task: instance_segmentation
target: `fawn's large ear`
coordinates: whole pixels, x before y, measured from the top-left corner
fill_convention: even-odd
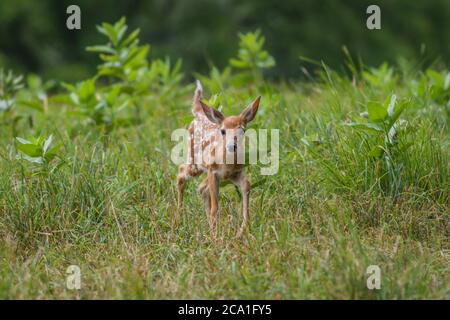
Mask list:
[[[248,106],[244,109],[240,115],[240,118],[241,116],[243,122],[246,124],[253,120],[256,115],[257,112],[259,107],[261,96],[259,96]]]
[[[224,115],[219,111],[214,108],[208,106],[201,101],[199,101],[199,102],[204,113],[208,119],[212,122],[216,124],[220,124],[224,119]]]
[[[201,101],[203,94],[203,88],[199,80],[197,80],[196,83],[196,88],[194,94],[192,105],[192,113],[195,115],[202,112]]]

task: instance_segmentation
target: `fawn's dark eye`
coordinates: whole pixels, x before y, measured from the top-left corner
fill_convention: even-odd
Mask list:
[[[225,129],[221,129],[220,131],[223,136],[226,134],[226,130]]]

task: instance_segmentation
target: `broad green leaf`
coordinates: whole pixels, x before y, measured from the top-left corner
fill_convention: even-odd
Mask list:
[[[394,112],[395,104],[396,104],[397,98],[395,94],[391,95],[393,96],[388,97],[385,101],[383,105],[387,112],[388,116],[392,116]]]
[[[26,160],[32,163],[42,164],[44,163],[44,159],[41,157],[31,157],[27,155],[21,155],[16,158]]]
[[[372,121],[377,122],[381,122],[385,120],[387,116],[388,112],[384,106],[377,102],[372,102],[372,101],[368,103],[367,108],[368,106],[368,111],[369,119]]]
[[[61,86],[67,90],[67,91],[72,92],[76,90],[76,87],[74,85],[67,83],[63,82],[62,81]]]
[[[43,146],[43,153],[45,154],[48,150],[52,142],[53,138],[53,137],[51,134],[45,141],[44,145]]]
[[[444,88],[444,77],[439,73],[431,69],[428,69],[426,72],[427,76],[431,79],[433,84],[441,88]]]
[[[112,25],[104,22],[102,26],[103,30],[102,34],[103,33],[107,36],[114,46],[117,46],[118,42],[118,37],[117,33],[115,29]]]
[[[38,100],[26,100],[22,99],[17,101],[19,105],[22,105],[33,109],[38,111],[42,112],[44,111],[44,107],[42,102]]]
[[[445,78],[444,86],[444,90],[448,90],[450,87],[450,72],[448,73],[447,74]]]
[[[76,105],[80,104],[80,101],[77,94],[73,92],[69,95],[71,101]]]
[[[426,78],[424,77],[422,77],[418,82],[416,86],[416,95],[420,97],[424,97],[426,93],[427,89]]]
[[[33,143],[25,139],[18,137],[16,137],[16,140],[21,144],[33,144]]]
[[[30,157],[37,157],[42,156],[42,150],[39,146],[32,144],[17,144],[16,147],[18,150],[22,152],[26,155]]]
[[[116,50],[108,45],[98,45],[94,46],[89,46],[85,49],[89,52],[103,53],[116,54]]]
[[[136,40],[139,35],[140,31],[140,29],[135,29],[121,44],[121,48],[128,47],[126,46],[132,45],[132,43]],[[138,43],[134,44],[137,45],[137,44]]]
[[[388,128],[389,129],[391,128],[398,119],[403,112],[405,110],[409,103],[409,101],[405,101],[397,105],[392,116],[389,117]]]
[[[121,43],[122,39],[128,28],[128,26],[124,25],[122,27],[118,29],[117,34],[117,40],[118,44]]]

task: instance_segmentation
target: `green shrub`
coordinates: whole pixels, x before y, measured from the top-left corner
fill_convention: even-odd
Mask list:
[[[261,30],[256,30],[255,32],[241,33],[239,35],[240,42],[239,43],[239,49],[237,58],[230,59],[230,65],[235,68],[243,71],[235,81],[237,86],[242,86],[248,81],[255,81],[258,83],[262,81],[263,77],[262,71],[265,69],[271,68],[275,66],[275,59],[264,49],[265,37],[261,35]]]

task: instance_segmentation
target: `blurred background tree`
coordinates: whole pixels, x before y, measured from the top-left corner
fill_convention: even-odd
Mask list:
[[[379,65],[384,61],[393,62],[400,57],[415,61],[438,58],[448,65],[450,54],[450,0],[417,1],[403,0],[360,1],[342,0],[244,0],[80,0],[76,1],[58,0],[1,0],[0,5],[0,67],[12,68],[20,72],[32,72],[41,74],[46,78],[56,78],[67,81],[73,81],[85,78],[94,72],[98,61],[96,56],[85,51],[85,47],[102,41],[94,26],[104,21],[113,22],[126,15],[130,29],[141,28],[141,41],[152,45],[150,57],[160,57],[183,58],[184,69],[189,75],[194,71],[206,73],[212,63],[221,68],[228,64],[229,58],[236,56],[239,41],[237,33],[260,29],[266,38],[266,47],[278,63],[270,72],[272,76],[299,77],[302,61],[298,57],[305,56],[318,61],[322,60],[334,67],[343,64],[342,46],[345,45],[354,56],[358,56],[368,65]],[[72,32],[66,28],[66,8],[71,4],[79,4],[82,14],[82,30]],[[371,4],[378,4],[381,8],[382,29],[371,31],[366,28],[366,8]]]

